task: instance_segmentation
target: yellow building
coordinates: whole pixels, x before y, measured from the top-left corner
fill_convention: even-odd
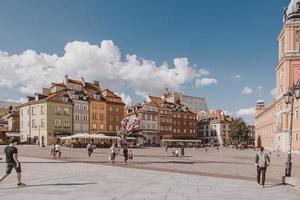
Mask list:
[[[283,95],[293,84],[300,80],[300,0],[293,0],[285,11],[284,14],[284,22],[283,27],[278,37],[279,47],[279,58],[278,63],[275,69],[276,75],[276,98],[269,106],[265,107],[262,98],[257,102],[256,127],[256,145],[260,146],[261,145],[269,149],[287,152],[289,148],[290,105],[285,104]],[[294,107],[292,149],[295,151],[300,151],[300,118],[299,114],[300,106],[300,100],[296,100]]]

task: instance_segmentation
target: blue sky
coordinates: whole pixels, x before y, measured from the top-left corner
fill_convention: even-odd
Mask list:
[[[0,50],[10,55],[14,54],[19,55],[29,48],[38,54],[42,52],[53,55],[63,56],[66,44],[75,41],[82,41],[94,45],[98,45],[104,40],[111,40],[120,50],[123,60],[127,54],[136,54],[138,58],[154,61],[158,66],[166,62],[172,67],[174,58],[188,57],[189,65],[210,70],[209,78],[215,78],[219,83],[197,88],[193,82],[186,81],[179,85],[181,90],[188,95],[202,96],[206,98],[210,109],[219,108],[234,113],[243,108],[250,108],[254,106],[257,98],[256,86],[262,86],[262,93],[265,100],[270,102],[271,98],[270,92],[275,86],[275,75],[274,70],[277,60],[278,49],[276,40],[282,25],[282,14],[284,6],[288,6],[289,0],[276,1],[272,0],[253,0],[249,1],[239,0],[216,0],[212,1],[196,0],[183,1],[177,0],[103,0],[95,1],[63,0],[49,1],[29,0],[25,1],[9,0],[0,0]],[[9,86],[0,83],[0,99],[18,99],[25,95],[15,84]],[[121,87],[122,92],[129,94],[135,101],[142,98],[129,88]],[[242,90],[247,86],[255,91],[251,94],[242,94]],[[236,74],[240,75],[239,79],[234,78]]]

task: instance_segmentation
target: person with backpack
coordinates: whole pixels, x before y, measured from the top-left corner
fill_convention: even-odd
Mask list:
[[[257,183],[261,185],[264,189],[265,183],[265,179],[267,168],[270,164],[270,159],[269,155],[265,152],[264,151],[264,147],[260,147],[259,153],[258,151],[255,158],[255,165],[257,168]]]

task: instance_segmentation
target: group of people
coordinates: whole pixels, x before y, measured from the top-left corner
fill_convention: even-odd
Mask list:
[[[60,158],[62,153],[61,150],[61,145],[60,147],[59,143],[55,143],[51,149],[50,148],[50,153],[49,153],[52,158]]]
[[[120,150],[115,146],[117,145],[113,144],[112,145],[109,150],[108,160],[109,160],[110,165],[111,165],[115,164],[115,160],[117,155],[120,155]],[[124,160],[126,165],[127,165],[129,161],[129,164],[133,164],[133,151],[131,150],[132,149],[128,150],[127,146],[124,146],[123,151]]]

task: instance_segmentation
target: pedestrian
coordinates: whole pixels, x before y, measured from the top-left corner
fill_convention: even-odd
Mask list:
[[[166,146],[166,150],[165,148],[166,152],[168,152],[168,143]]]
[[[129,162],[129,164],[133,164],[133,152],[130,148],[128,156]]]
[[[259,153],[258,151],[255,158],[255,165],[257,168],[257,183],[261,185],[264,189],[265,183],[265,179],[267,168],[270,164],[270,159],[269,155],[265,152],[264,151],[264,147],[260,147]]]
[[[117,154],[117,150],[115,146],[115,144],[112,144],[111,148],[110,146],[109,155],[110,165],[113,165],[115,163],[115,159]]]
[[[128,155],[128,150],[126,146],[125,146],[123,150],[123,154],[125,161],[126,166],[127,165]]]
[[[182,145],[181,148],[181,156],[184,156],[185,152],[184,154],[184,145]]]
[[[217,146],[217,150],[219,153],[219,146]]]
[[[61,146],[57,143],[56,142],[54,149],[56,159],[57,157],[60,158],[61,156]]]
[[[94,145],[93,147],[92,141],[90,141],[87,146],[88,157],[89,156],[90,158],[94,150]]]
[[[0,182],[1,182],[7,177],[10,175],[13,168],[16,170],[17,174],[17,185],[20,186],[24,186],[25,184],[21,182],[21,165],[18,159],[18,149],[15,147],[17,143],[17,140],[11,137],[9,146],[5,147],[4,152],[6,156],[6,165],[7,163],[6,170],[6,174],[4,175],[0,178]]]
[[[207,153],[208,151],[208,149],[206,145],[205,150]]]

